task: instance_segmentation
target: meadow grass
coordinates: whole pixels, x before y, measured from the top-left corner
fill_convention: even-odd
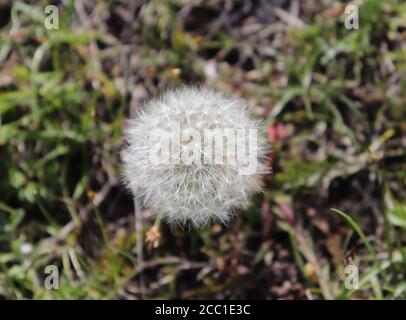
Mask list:
[[[406,110],[406,2],[392,0],[359,0],[360,27],[357,31],[344,28],[344,3],[336,1],[285,1],[280,9],[261,1],[197,1],[195,5],[179,0],[153,1],[68,1],[68,5],[59,7],[59,30],[46,30],[42,13],[48,1],[0,1],[0,298],[15,299],[220,298],[347,299],[406,299],[405,115]],[[157,94],[167,87],[201,83],[245,98],[255,114],[265,120],[267,133],[272,140],[272,174],[263,177],[264,193],[253,198],[249,207],[228,227],[217,225],[201,232],[174,230],[164,224],[160,224],[160,241],[157,248],[143,247],[144,258],[142,262],[135,248],[141,243],[140,234],[135,232],[131,197],[120,183],[121,166],[119,155],[122,145],[122,125],[144,100]],[[58,291],[44,288],[45,266],[53,264],[60,269],[60,283]],[[344,284],[346,264],[358,265],[359,271],[359,290],[348,290]],[[144,210],[142,238],[154,224],[149,210]]]

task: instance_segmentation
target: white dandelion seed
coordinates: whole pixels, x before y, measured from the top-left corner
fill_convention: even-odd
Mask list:
[[[205,88],[185,87],[168,91],[158,99],[154,99],[142,106],[135,118],[130,120],[124,131],[126,145],[121,154],[124,165],[123,180],[133,193],[134,197],[145,207],[151,208],[158,217],[169,223],[189,227],[202,228],[214,222],[227,223],[234,216],[235,210],[244,206],[253,193],[260,191],[256,176],[270,171],[265,165],[267,149],[259,133],[259,123],[250,118],[247,106],[243,100],[229,98],[222,93]],[[159,141],[151,139],[158,132]]]

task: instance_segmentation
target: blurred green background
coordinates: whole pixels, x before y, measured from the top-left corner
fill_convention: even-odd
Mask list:
[[[101,1],[0,1],[0,299],[139,299],[163,298],[354,299],[406,299],[406,187],[406,2],[393,0],[335,1],[264,0],[242,1],[223,0]],[[265,121],[268,138],[273,146],[272,162],[273,174],[263,177],[264,193],[253,198],[250,204],[230,226],[217,225],[202,231],[173,230],[165,224],[156,229],[149,210],[143,210],[141,231],[136,231],[131,197],[120,183],[121,166],[119,156],[122,145],[121,127],[142,102],[169,87],[199,83],[245,98],[254,114]],[[59,29],[45,29],[44,9],[52,3],[59,8]],[[59,270],[59,290],[49,290],[44,287],[46,265],[56,265]],[[345,29],[347,4],[357,5],[359,10],[359,30]],[[359,272],[359,290],[345,288],[347,264],[357,265]]]

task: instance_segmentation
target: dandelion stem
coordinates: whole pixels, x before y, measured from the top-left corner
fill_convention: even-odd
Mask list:
[[[139,200],[134,196],[134,216],[136,235],[137,242],[136,245],[136,251],[138,263],[138,269],[140,270],[139,274],[139,278],[140,292],[141,298],[144,298],[145,294],[145,285],[143,275],[143,271],[142,273],[144,263],[143,248],[143,236],[142,232],[143,228],[143,222]]]

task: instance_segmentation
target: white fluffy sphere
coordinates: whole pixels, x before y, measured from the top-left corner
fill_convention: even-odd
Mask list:
[[[183,226],[201,228],[214,222],[227,223],[234,214],[235,210],[245,205],[253,193],[260,191],[255,174],[268,172],[265,163],[266,149],[259,133],[259,124],[250,118],[247,106],[242,99],[232,99],[221,93],[205,88],[184,87],[166,92],[160,97],[144,104],[134,119],[129,120],[124,132],[126,144],[122,154],[124,165],[124,181],[144,207],[151,208],[155,214],[167,222]],[[167,151],[151,137],[156,137],[157,131],[168,147]],[[207,133],[224,134],[220,140],[210,140]],[[151,158],[151,154],[160,155],[160,163]]]

